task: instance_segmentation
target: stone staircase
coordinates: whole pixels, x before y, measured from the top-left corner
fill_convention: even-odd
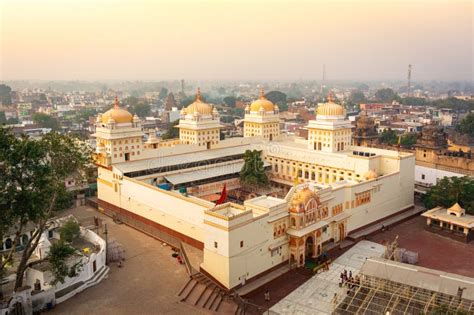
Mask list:
[[[97,284],[105,278],[107,277],[108,272],[110,268],[107,266],[103,266],[95,273],[93,277],[85,281],[77,282],[55,293],[56,303],[60,303],[81,292],[87,288]]]
[[[226,291],[221,288],[211,280],[201,273],[194,274],[178,293],[178,297],[180,297],[181,302],[185,302],[197,307],[221,314],[229,314],[233,313],[237,310],[237,306],[228,295]]]

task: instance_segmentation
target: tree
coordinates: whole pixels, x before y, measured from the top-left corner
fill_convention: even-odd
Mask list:
[[[16,270],[15,290],[23,286],[23,280],[28,261],[38,245],[41,236],[48,227],[49,219],[59,210],[57,200],[61,199],[61,194],[65,192],[64,183],[67,178],[79,180],[84,176],[84,169],[90,162],[91,152],[87,145],[68,135],[63,135],[53,132],[47,134],[37,141],[27,136],[17,137],[8,129],[0,128],[0,189],[0,235],[4,235],[8,228],[13,229],[13,245],[0,266],[0,272],[4,270],[7,264],[12,262],[12,258],[20,238],[25,232],[26,225],[31,223],[35,227],[18,260],[15,264]]]
[[[268,178],[265,172],[264,164],[261,158],[261,151],[257,150],[246,150],[243,157],[244,161],[244,164],[240,173],[240,181],[243,185],[251,188],[255,188],[263,186],[267,186],[269,182]]]
[[[365,103],[367,100],[364,93],[362,91],[358,90],[352,90],[347,100],[348,105],[353,106],[358,106],[362,103]]]
[[[225,104],[229,107],[235,107],[237,99],[233,96],[227,96],[226,98],[225,96],[223,100]]]
[[[67,242],[72,242],[75,238],[79,236],[80,232],[80,228],[79,224],[75,221],[74,220],[70,220],[64,224],[60,229],[60,239],[63,240]]]
[[[11,88],[8,86],[4,84],[0,84],[0,103],[7,106],[12,104],[11,97]]]
[[[273,103],[279,105],[283,105],[287,106],[287,96],[285,93],[278,91],[271,91],[267,93],[266,92],[265,97]]]
[[[391,129],[386,129],[379,135],[379,139],[380,143],[391,145],[397,144],[398,142],[398,140],[397,133]]]
[[[163,133],[162,138],[163,140],[179,138],[179,129],[175,127],[179,124],[179,120],[174,120],[169,126],[168,130],[164,135]]]
[[[164,87],[163,86],[160,90],[158,97],[159,99],[163,100],[167,97],[168,93],[168,89],[167,89]]]
[[[469,137],[474,137],[474,113],[470,113],[462,119],[460,123],[456,126],[456,130],[462,134],[465,134],[471,136]]]
[[[400,141],[400,145],[406,148],[410,148],[417,143],[417,134],[415,133],[408,133],[401,136]]]
[[[53,130],[54,131],[56,131],[60,129],[60,125],[58,120],[55,118],[49,115],[42,113],[34,113],[32,117],[33,121],[41,127],[44,128],[49,128]]]
[[[400,103],[406,105],[422,106],[427,105],[428,101],[424,98],[414,97],[406,97],[400,99]]]
[[[375,95],[375,99],[376,101],[386,103],[390,103],[398,98],[398,96],[392,89],[388,88],[384,88],[376,91]]]
[[[52,285],[56,285],[58,283],[64,283],[67,276],[68,277],[75,277],[77,273],[82,267],[82,259],[72,264],[72,266],[69,266],[70,259],[73,257],[76,252],[76,249],[63,240],[58,241],[60,242],[53,243],[50,247],[47,259],[51,268],[51,271],[53,275],[53,279],[51,282]]]
[[[135,114],[140,117],[145,117],[149,115],[151,110],[151,109],[150,105],[143,103],[139,103],[135,105],[131,110],[132,113]]]
[[[432,186],[430,190],[423,198],[423,202],[426,208],[430,209],[439,206],[448,208],[457,202],[465,209],[467,213],[474,215],[474,179],[467,176],[463,177],[445,177],[438,181],[436,185]]]

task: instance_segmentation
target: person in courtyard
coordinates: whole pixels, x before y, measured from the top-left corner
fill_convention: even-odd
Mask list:
[[[270,301],[270,293],[268,289],[267,288],[264,294],[265,301],[268,302]]]

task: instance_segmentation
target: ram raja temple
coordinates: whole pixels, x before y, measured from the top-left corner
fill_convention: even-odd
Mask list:
[[[299,267],[317,258],[355,232],[377,222],[411,209],[414,205],[414,178],[415,156],[410,153],[358,146],[354,146],[350,123],[342,106],[337,104],[330,98],[316,108],[316,118],[307,125],[308,139],[280,134],[278,106],[266,99],[262,90],[259,98],[245,108],[244,137],[220,140],[220,119],[218,111],[202,99],[198,89],[194,102],[181,110],[179,124],[179,139],[165,141],[142,131],[139,119],[120,107],[118,99],[113,108],[97,117],[95,138],[97,142],[96,161],[99,166],[97,183],[100,209],[134,227],[170,242],[174,239],[187,243],[203,251],[203,260],[199,270],[228,289],[240,287],[260,275],[285,265]],[[239,175],[245,164],[246,154],[258,154],[264,164],[258,171],[265,172],[269,180],[269,186],[250,189],[241,184]]]

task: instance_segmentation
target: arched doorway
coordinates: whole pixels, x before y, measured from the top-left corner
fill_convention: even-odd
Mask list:
[[[339,224],[339,241],[343,241],[345,237],[345,227],[344,223],[340,223],[342,224]]]
[[[305,251],[306,257],[314,257],[314,239],[312,236],[308,236],[306,239],[305,246]]]

